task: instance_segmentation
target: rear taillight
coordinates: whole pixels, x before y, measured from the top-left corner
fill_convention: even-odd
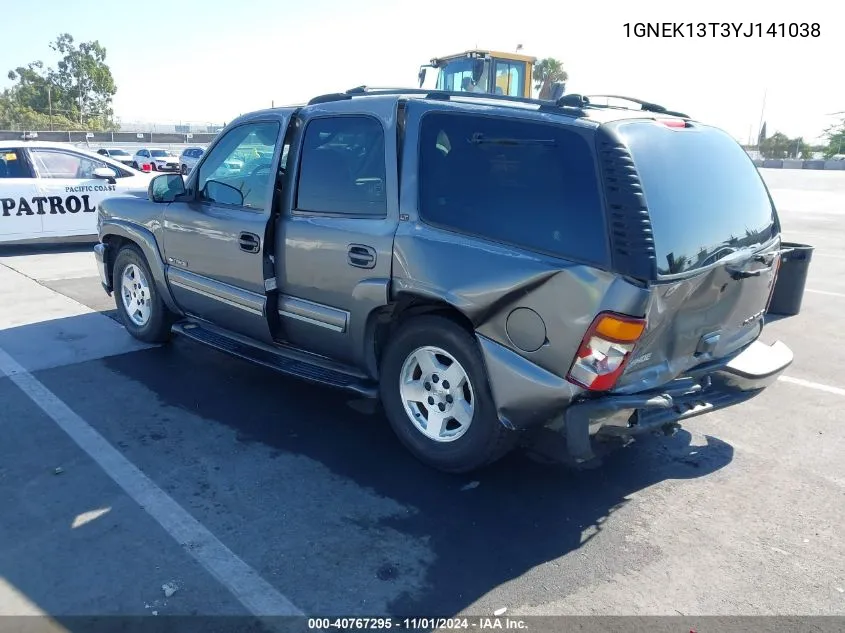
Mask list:
[[[598,315],[591,324],[581,344],[567,376],[569,381],[592,391],[605,391],[611,389],[621,374],[646,326],[646,320],[608,312],[604,312]]]

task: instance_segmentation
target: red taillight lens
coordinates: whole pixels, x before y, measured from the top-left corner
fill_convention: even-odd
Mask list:
[[[607,312],[598,315],[590,325],[567,375],[569,381],[592,391],[605,391],[611,389],[622,373],[629,358],[645,329],[646,320]]]

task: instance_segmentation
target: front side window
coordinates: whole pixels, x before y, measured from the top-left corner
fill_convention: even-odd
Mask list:
[[[242,125],[229,131],[211,151],[200,167],[198,185],[200,199],[221,204],[240,206],[256,210],[264,210],[266,203],[266,196],[271,177],[271,165],[280,130],[279,122],[261,122]]]
[[[387,211],[384,132],[381,123],[372,117],[362,116],[339,116],[314,119],[306,127],[302,149],[298,184],[296,209],[301,212],[327,213],[360,216],[385,216]]]
[[[25,178],[32,178],[29,168],[24,163],[19,152],[13,149],[0,149],[0,179]]]
[[[56,150],[38,149],[32,149],[31,154],[40,178],[59,179],[89,179],[94,178],[94,170],[99,168],[106,167],[116,172],[116,168],[99,161],[75,153]]]
[[[591,149],[583,136],[562,126],[500,117],[445,113],[429,113],[422,118],[420,136],[419,211],[423,221],[444,228],[575,260],[604,264],[609,256],[598,178]]]

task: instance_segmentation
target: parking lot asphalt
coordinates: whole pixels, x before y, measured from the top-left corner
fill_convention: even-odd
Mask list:
[[[845,615],[845,413],[845,333],[845,173],[761,169],[781,212],[785,240],[815,246],[801,314],[767,323],[762,340],[784,340],[796,355],[787,377],[756,398],[734,408],[689,420],[675,437],[646,437],[608,455],[602,468],[582,471],[539,462],[523,450],[484,470],[467,476],[447,476],[418,465],[400,446],[382,416],[362,414],[341,393],[295,381],[178,338],[165,347],[140,345],[116,321],[113,301],[100,289],[90,245],[0,248],[0,615],[43,613],[54,615],[306,613],[312,615],[488,615],[506,606],[508,614],[713,615]]]

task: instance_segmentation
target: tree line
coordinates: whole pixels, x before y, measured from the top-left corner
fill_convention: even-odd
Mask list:
[[[106,48],[97,41],[76,42],[70,34],[62,33],[48,47],[60,56],[55,67],[47,67],[40,59],[10,70],[7,76],[14,84],[0,92],[0,129],[47,130],[80,130],[105,131],[118,129],[112,106],[112,100],[117,90],[110,68],[106,63]]]
[[[829,127],[823,134],[826,143],[811,145],[804,141],[802,137],[791,138],[779,131],[767,137],[766,122],[762,124],[756,148],[765,159],[810,159],[816,154],[821,154],[826,158],[845,152],[845,117],[839,123]]]

